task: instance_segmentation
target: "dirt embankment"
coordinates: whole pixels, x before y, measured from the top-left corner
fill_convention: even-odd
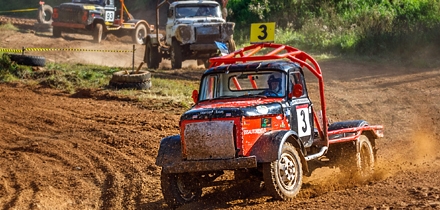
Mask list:
[[[17,83],[8,84],[2,83],[0,90],[0,209],[166,209],[160,189],[160,168],[154,165],[160,139],[178,133],[178,120],[184,109],[174,104],[158,100],[137,101],[108,90],[84,90],[71,94],[35,86],[28,86]],[[324,60],[319,63],[324,72],[326,94],[329,118],[334,121],[364,119],[373,124],[385,125],[385,138],[379,140],[378,165],[374,178],[365,184],[347,179],[334,169],[323,168],[315,171],[312,177],[306,179],[298,198],[292,202],[272,201],[263,190],[243,194],[238,187],[219,187],[205,190],[201,200],[184,206],[179,209],[400,209],[440,209],[440,157],[438,153],[440,134],[438,123],[440,119],[440,68],[429,69],[372,63],[335,60]],[[121,39],[106,40],[100,45],[92,44],[91,37],[68,34],[56,39],[47,34],[24,30],[20,32],[0,31],[0,48],[42,47],[46,48],[77,47],[88,47],[102,49],[131,49],[132,45]],[[44,56],[51,62],[94,63],[98,65],[131,66],[131,55],[109,54],[90,54],[59,52],[32,52]],[[176,71],[162,71],[160,75],[174,78],[192,76],[195,81],[201,70],[190,64],[187,69]],[[318,85],[312,79],[307,88],[311,91]],[[140,61],[144,53],[136,51],[136,60]]]

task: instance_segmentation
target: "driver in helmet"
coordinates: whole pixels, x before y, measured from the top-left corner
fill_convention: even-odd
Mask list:
[[[267,96],[282,96],[284,95],[282,89],[282,80],[280,75],[276,73],[270,75],[267,82],[269,89],[263,92]]]

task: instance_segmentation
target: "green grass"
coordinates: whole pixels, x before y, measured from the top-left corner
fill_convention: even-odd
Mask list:
[[[8,22],[9,23],[1,24],[0,25],[0,31],[18,31],[18,28],[16,27],[12,24]]]
[[[0,57],[0,82],[15,82],[19,81],[31,85],[42,85],[72,94],[82,89],[102,89],[115,92],[122,95],[131,96],[136,98],[140,101],[145,101],[151,99],[158,99],[172,102],[184,107],[189,107],[192,102],[191,94],[193,90],[198,88],[198,82],[193,80],[181,80],[157,78],[154,77],[154,71],[152,74],[152,88],[148,90],[129,90],[125,89],[119,90],[112,89],[108,85],[113,73],[123,69],[118,68],[94,65],[51,63],[47,63],[45,67],[40,70],[35,71],[30,67],[16,64],[10,60],[6,53]]]

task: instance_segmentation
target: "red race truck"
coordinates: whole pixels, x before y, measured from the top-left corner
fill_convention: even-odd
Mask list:
[[[303,176],[309,176],[316,167],[333,164],[343,171],[361,178],[367,178],[373,173],[376,157],[377,139],[383,137],[383,125],[370,125],[364,120],[351,120],[329,124],[327,119],[323,75],[318,63],[308,54],[290,46],[271,43],[259,43],[241,49],[221,57],[210,58],[210,68],[201,76],[200,89],[193,92],[194,106],[182,115],[179,122],[180,134],[161,139],[156,164],[162,167],[161,178],[162,193],[167,204],[172,207],[177,207],[197,199],[202,195],[202,188],[247,180],[259,183],[263,182],[265,187],[275,200],[292,200],[302,187]],[[309,71],[317,78],[319,98],[319,106],[314,106],[310,97],[304,74],[305,69]],[[235,179],[231,180],[217,179],[227,171],[233,171]]]

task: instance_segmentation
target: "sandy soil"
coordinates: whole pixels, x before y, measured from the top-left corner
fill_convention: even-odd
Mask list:
[[[103,89],[83,90],[70,94],[50,89],[18,83],[1,83],[0,91],[0,209],[167,209],[160,188],[160,168],[154,165],[160,139],[178,133],[178,120],[184,108],[168,102],[154,99],[141,101]],[[367,182],[358,182],[346,178],[336,169],[322,168],[306,179],[297,199],[292,202],[273,201],[264,190],[244,193],[237,187],[219,187],[205,190],[201,200],[181,207],[180,209],[440,209],[440,155],[437,151],[440,145],[440,132],[438,124],[440,117],[440,68],[420,68],[370,62],[360,62],[332,59],[319,62],[324,73],[329,118],[334,121],[364,119],[373,124],[385,125],[385,138],[379,139],[378,164],[374,177]],[[111,38],[99,45],[93,44],[91,36],[65,35],[61,38],[54,39],[47,33],[32,31],[32,21],[23,23],[15,23],[25,30],[18,32],[0,31],[0,48],[40,47],[44,48],[133,49],[128,40]],[[49,62],[88,63],[115,66],[131,66],[132,54],[76,52],[30,52],[29,54],[45,56]],[[161,76],[180,78],[197,80],[203,70],[188,62],[185,70],[161,72]],[[135,56],[136,64],[142,60],[143,47],[138,45]],[[316,81],[310,80],[308,87],[310,91],[317,86]]]

